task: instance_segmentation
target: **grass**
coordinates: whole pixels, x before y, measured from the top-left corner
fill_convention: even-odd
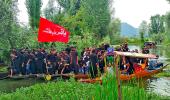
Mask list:
[[[0,98],[0,100],[117,100],[118,98],[117,87],[116,82],[117,84],[115,77],[112,77],[108,75],[108,76],[103,79],[103,83],[102,85],[98,84],[90,84],[80,83],[73,80],[68,81],[64,82],[65,81],[52,82],[36,84],[36,85],[24,88],[17,89],[16,92],[5,94],[7,93],[1,93]],[[122,92],[122,96],[123,100],[153,100],[168,99],[168,97],[164,97],[160,96],[150,93],[145,92],[145,90],[136,86],[128,85],[123,85],[121,88]]]
[[[6,66],[0,66],[0,72],[8,72],[8,70]]]

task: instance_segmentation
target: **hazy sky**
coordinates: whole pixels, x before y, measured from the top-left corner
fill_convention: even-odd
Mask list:
[[[120,18],[122,22],[126,22],[134,26],[134,27],[138,27],[142,21],[143,20],[149,21],[150,17],[151,16],[157,14],[166,14],[166,12],[170,11],[170,4],[168,4],[166,0],[114,0],[115,13],[115,17],[116,17]],[[25,4],[25,0],[19,0],[19,11],[20,9],[19,18],[20,22],[27,23],[28,23],[28,16],[26,10]],[[43,5],[42,10],[45,7],[48,1],[49,0],[43,0]]]
[[[19,21],[25,24],[29,23],[28,22],[28,17],[27,10],[25,4],[25,0],[18,0],[19,4],[18,5],[19,11],[20,11],[18,15],[19,17],[18,16]],[[48,0],[42,0],[43,2],[42,9],[44,9],[48,2]]]
[[[138,27],[142,21],[143,20],[149,21],[151,16],[157,14],[166,14],[166,12],[170,11],[170,4],[165,0],[115,0],[115,5],[114,3],[115,11],[115,17],[116,17],[120,18],[122,22],[126,22],[136,27]]]

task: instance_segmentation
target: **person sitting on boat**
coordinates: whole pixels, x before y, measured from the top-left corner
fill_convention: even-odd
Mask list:
[[[128,52],[129,51],[128,44],[129,43],[124,43],[122,48],[123,52]]]
[[[70,70],[69,64],[64,64],[64,66],[61,72],[61,74],[67,74],[71,73],[71,68]]]
[[[121,73],[123,74],[127,74],[128,72],[128,68],[129,70],[130,65],[126,57],[124,56],[122,56],[120,60],[119,66],[120,66]]]
[[[150,70],[158,68],[163,67],[163,63],[159,62],[158,60],[159,56],[158,55],[156,59],[150,59],[149,61],[149,65],[148,69],[150,69]]]
[[[149,49],[147,47],[143,47],[145,48],[142,48],[142,53],[145,54],[149,54]]]
[[[127,70],[127,74],[129,74],[129,75],[134,73],[134,68],[133,63],[134,65],[135,58],[131,57],[126,57],[127,62],[128,60],[129,65]]]
[[[146,58],[139,58],[138,61],[139,66],[140,65],[142,69],[146,69],[148,66],[148,59]]]

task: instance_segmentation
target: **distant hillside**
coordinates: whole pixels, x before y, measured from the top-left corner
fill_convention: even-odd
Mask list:
[[[127,23],[121,23],[121,36],[124,37],[138,37],[139,35],[138,29],[132,26]]]

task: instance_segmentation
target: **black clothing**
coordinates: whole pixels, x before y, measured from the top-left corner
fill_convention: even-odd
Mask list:
[[[97,71],[98,73],[97,69],[97,65],[96,65],[98,62],[97,55],[93,53],[93,54],[90,55],[90,69],[89,70],[92,78],[98,77],[97,76]]]
[[[77,60],[78,56],[78,53],[76,51],[72,51],[70,55],[71,60],[70,65],[72,72],[73,70],[76,75],[78,72],[78,66],[77,62],[78,58]]]
[[[71,72],[70,68],[69,67],[65,67],[63,71],[63,74],[67,74]]]
[[[41,73],[42,75],[43,71],[43,67],[44,61],[44,56],[42,52],[38,52],[36,56],[36,63],[37,69],[37,73]]]
[[[100,59],[99,62],[99,66],[101,74],[102,73],[104,73],[104,68],[105,64],[104,59]]]
[[[136,58],[126,57],[130,65],[127,71],[128,74],[133,74],[134,70],[133,64],[136,60],[134,59]]]
[[[71,48],[69,47],[68,47],[64,50],[68,53],[66,54],[70,54]]]
[[[71,64],[77,64],[77,59],[78,61],[77,56],[78,58],[78,53],[76,51],[72,51],[70,56],[72,61]]]
[[[35,55],[31,54],[33,55],[29,55],[30,65],[30,69],[32,74],[36,74],[36,68]]]

